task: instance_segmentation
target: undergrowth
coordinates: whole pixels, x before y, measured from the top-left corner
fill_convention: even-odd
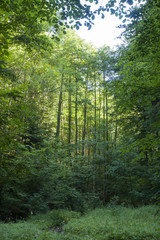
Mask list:
[[[114,206],[106,208],[98,208],[85,214],[82,216],[78,212],[63,210],[55,210],[42,215],[33,216],[25,222],[21,221],[17,223],[6,223],[8,224],[0,223],[0,240],[53,240],[51,239],[58,240],[160,240],[160,215],[158,207],[154,206],[147,206],[135,209],[136,208],[127,208],[118,206]]]

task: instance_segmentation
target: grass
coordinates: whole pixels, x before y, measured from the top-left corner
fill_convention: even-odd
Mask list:
[[[81,239],[92,240],[90,239],[99,240],[156,240],[160,240],[160,232],[158,228],[160,221],[160,217],[157,213],[158,209],[155,207],[147,206],[149,207],[144,207],[137,209],[126,208],[118,207],[111,208],[97,209],[74,221],[72,219],[65,227],[65,231],[66,233],[74,235],[74,238],[70,238],[75,240]]]
[[[45,214],[40,214],[32,217],[26,221],[20,221],[17,223],[7,223],[9,224],[0,223],[0,240],[48,240],[52,239],[61,240],[61,238],[60,234],[55,231],[59,226],[63,225],[69,221],[71,219],[75,218],[80,217],[80,213],[72,211],[62,210],[55,210],[49,212]]]
[[[135,209],[115,206],[117,207],[112,207],[96,209],[87,213],[82,216],[76,212],[64,210],[60,210],[52,211],[46,214],[39,215],[31,217],[28,221],[22,222],[5,224],[3,223],[0,224],[0,240],[43,240],[113,240],[160,240],[160,216],[159,212],[158,207],[154,206],[147,206]],[[63,225],[63,231],[61,226]]]

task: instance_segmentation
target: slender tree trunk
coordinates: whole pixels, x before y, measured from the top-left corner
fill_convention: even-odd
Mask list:
[[[102,106],[101,101],[101,93],[99,88],[99,127],[98,125],[99,129],[99,134],[98,138],[99,140],[99,144],[101,141],[101,110]],[[101,152],[100,147],[99,145],[98,151],[99,157],[101,154]]]
[[[12,102],[12,97],[10,97],[8,105],[8,119],[10,116],[10,109]]]
[[[109,147],[109,143],[108,145],[109,137],[109,129],[108,116],[108,94],[106,89],[106,127],[105,125],[106,129],[106,138],[107,144],[106,145],[107,147],[106,148],[108,153]]]
[[[103,147],[103,160],[104,158],[103,163],[103,202],[105,205],[106,201],[106,142],[105,144],[106,138],[106,121],[105,117],[106,113],[106,108],[105,110],[106,106],[105,101],[106,101],[106,97],[105,94],[106,96],[105,85],[106,85],[105,80],[105,72],[103,72],[103,81],[104,87],[103,91],[104,89],[103,98],[103,132],[104,130],[103,137],[103,142],[104,140]]]
[[[62,100],[62,92],[63,88],[64,76],[62,72],[61,83],[59,97],[58,109],[57,118],[57,122],[56,133],[56,137],[58,140],[59,142],[60,127],[61,118],[61,114]]]
[[[105,145],[106,135],[106,122],[105,118],[106,114],[106,103],[105,105],[106,100],[106,96],[104,95],[106,95],[105,86],[105,73],[103,73],[103,86],[104,84],[103,89],[103,135],[104,147],[103,152],[104,150],[103,155],[105,160],[105,152],[106,146],[105,148],[106,143]]]
[[[115,151],[117,147],[117,138],[118,132],[117,119],[117,114],[116,116],[116,120],[115,133],[115,140],[114,138],[115,144]]]
[[[62,115],[61,120],[61,140],[63,143],[64,139],[64,118],[63,111],[64,105],[63,107],[63,103],[62,101],[61,112],[61,117]]]
[[[99,117],[98,121],[99,120],[98,126],[99,130],[98,137],[99,144],[98,151],[99,159],[100,159],[101,155],[101,110],[102,106],[101,101],[101,91],[100,90],[102,89],[99,88],[99,114],[98,119]],[[99,180],[102,179],[101,172],[102,165],[100,160],[99,161],[98,167],[99,167],[98,173],[99,175]]]
[[[75,137],[76,151],[76,156],[78,152],[77,146],[78,138],[78,114],[77,116],[78,110],[78,90],[77,83],[78,85],[78,80],[76,77],[76,94],[75,109],[75,129],[76,127]]]
[[[95,92],[94,101],[95,99],[94,104],[95,105],[94,108],[95,108],[94,111],[94,142],[95,140],[93,147],[94,145],[93,154],[94,152],[93,161],[93,170],[94,168],[93,175],[93,184],[92,182],[93,188],[93,194],[95,191],[96,187],[95,174],[96,160],[97,144],[97,87],[96,76],[94,76],[94,84],[95,89],[94,90]]]
[[[84,111],[84,119],[83,126],[82,141],[82,156],[84,156],[85,148],[85,144],[86,130],[86,123],[87,109],[87,101],[86,103],[87,98],[87,94],[88,80],[88,75],[87,77],[86,83],[85,96]]]
[[[90,140],[90,136],[91,122],[91,117],[89,122],[89,120],[87,120],[87,139]],[[87,148],[88,152],[87,151],[88,157],[88,164],[90,164],[90,158],[91,150],[90,143]]]
[[[83,126],[81,127],[79,127],[79,133],[78,131],[79,135],[78,133],[79,137],[79,143],[82,138],[83,130]],[[81,154],[82,148],[80,142],[78,146],[79,152],[79,154]]]
[[[97,87],[96,76],[94,76],[95,88],[95,104],[94,119],[94,128],[95,134],[94,132],[95,139],[94,150],[94,154],[96,154],[97,144],[97,88],[96,90]]]
[[[71,89],[70,91],[71,83],[71,75],[69,78],[69,86],[68,101],[68,114],[69,112],[68,119],[68,143],[71,144],[71,113],[72,115],[71,108]]]
[[[86,131],[86,122],[87,108],[86,100],[85,98],[84,109],[84,119],[83,126],[82,141],[82,156],[84,156],[85,143]]]
[[[71,156],[71,117],[72,113],[71,109],[72,111],[71,106],[71,76],[69,76],[69,84],[68,99],[68,156]]]

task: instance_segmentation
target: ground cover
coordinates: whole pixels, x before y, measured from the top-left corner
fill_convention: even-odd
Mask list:
[[[158,207],[154,206],[147,206],[139,208],[129,208],[117,206],[112,206],[105,208],[98,208],[94,210],[87,212],[83,216],[77,212],[65,210],[57,210],[44,214],[37,215],[32,217],[26,221],[20,221],[16,223],[0,223],[0,240],[50,240],[54,239],[55,240],[160,240],[160,213]]]

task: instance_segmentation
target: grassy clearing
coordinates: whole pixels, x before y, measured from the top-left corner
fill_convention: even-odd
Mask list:
[[[82,217],[80,219],[72,220],[65,226],[65,232],[71,235],[71,233],[75,237],[69,239],[100,240],[156,240],[160,240],[160,228],[159,230],[160,217],[158,214],[158,208],[149,206],[148,207],[144,207],[137,209],[126,208],[118,207],[111,208],[97,209]]]
[[[26,221],[21,221],[17,223],[7,223],[9,224],[0,223],[0,240],[36,240],[48,240],[52,239],[57,240],[62,239],[59,233],[56,232],[59,226],[61,226],[68,222],[70,219],[74,219],[78,217],[80,217],[80,213],[72,211],[62,210],[55,210],[45,214],[40,214],[32,217]]]
[[[34,216],[25,222],[13,223],[6,224],[0,223],[0,240],[30,240],[34,239],[39,240],[107,240],[160,240],[160,215],[157,206],[148,206],[135,209],[120,207],[115,207],[96,209],[93,211],[91,211],[82,216],[81,217],[79,213],[70,211],[62,210],[52,211],[46,214]],[[63,224],[63,230],[61,227]]]

